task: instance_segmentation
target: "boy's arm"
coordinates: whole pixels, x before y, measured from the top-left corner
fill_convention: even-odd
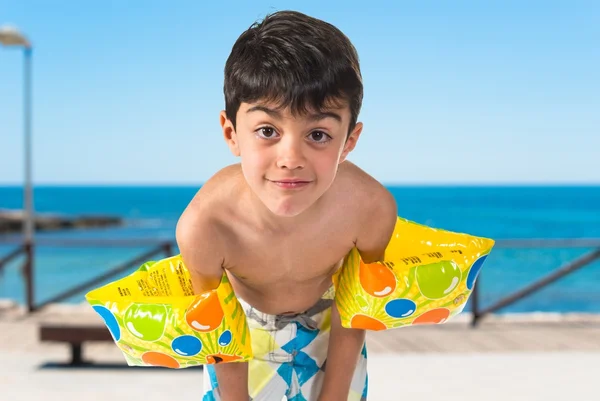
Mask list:
[[[385,251],[393,233],[397,220],[397,207],[396,202],[392,194],[384,187],[378,183],[375,190],[367,194],[368,200],[365,199],[366,204],[365,210],[355,245],[364,263],[371,263],[384,260],[385,255]]]
[[[191,206],[184,212],[177,225],[176,237],[181,256],[187,268],[190,272],[194,290],[196,294],[215,289],[219,286],[223,273],[223,262],[224,248],[214,223],[207,218],[198,210]],[[245,401],[249,400],[248,387],[248,364],[243,362],[216,364],[214,365],[222,401]]]
[[[327,362],[322,389],[318,401],[347,401],[352,380],[361,350],[365,340],[365,331],[356,329],[347,329],[341,326],[340,316],[336,305],[333,304],[331,314],[331,327],[327,357]]]
[[[220,250],[219,242],[215,234],[215,228],[209,219],[203,218],[196,218],[191,211],[186,210],[178,222],[176,230],[176,239],[181,256],[186,267],[190,273],[194,291],[197,294],[215,289],[219,286],[222,276],[224,272],[222,268],[223,261]]]
[[[347,400],[353,376],[365,338],[365,330],[342,328],[337,304],[332,309],[331,328],[327,358],[327,366],[319,401]],[[384,259],[385,251],[394,229],[397,218],[397,209],[394,197],[383,186],[378,186],[376,190],[369,194],[369,200],[363,209],[365,212],[361,219],[360,230],[355,243],[362,260],[366,263],[376,262]]]

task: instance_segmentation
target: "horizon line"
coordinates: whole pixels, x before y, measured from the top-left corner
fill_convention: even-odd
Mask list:
[[[524,182],[430,182],[390,182],[380,181],[381,185],[395,187],[600,187],[600,181],[596,182],[542,182],[538,181]],[[44,182],[32,185],[34,187],[196,187],[204,185],[206,182],[177,182],[173,183],[157,182],[86,182]],[[24,187],[22,183],[6,182],[0,182],[0,188]]]

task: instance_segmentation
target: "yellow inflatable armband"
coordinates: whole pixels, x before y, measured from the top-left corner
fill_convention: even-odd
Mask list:
[[[88,293],[85,298],[102,318],[130,366],[157,366],[181,368],[203,364],[249,361],[252,357],[251,340],[245,314],[225,274],[218,288],[198,295],[194,294],[189,273],[179,255],[155,262],[147,262],[132,274]],[[418,324],[441,324],[462,311],[473,289],[478,273],[494,244],[493,240],[424,226],[399,217],[383,261],[369,264],[363,263],[356,247],[347,255],[340,271],[334,276],[335,300],[344,327],[371,330],[383,330]]]
[[[86,298],[93,308],[103,319],[117,345],[124,354],[129,366],[161,366],[171,368],[184,368],[201,364],[248,361],[252,356],[250,336],[244,312],[225,274],[218,288],[198,295],[194,295],[189,273],[179,255],[156,262],[147,262],[130,275],[86,294]]]
[[[373,330],[383,330],[419,324],[441,324],[462,311],[471,293],[480,269],[494,244],[494,240],[437,229],[415,223],[399,217],[382,262],[363,264],[356,247],[347,256],[340,273],[334,277],[336,292],[336,303],[343,327]]]

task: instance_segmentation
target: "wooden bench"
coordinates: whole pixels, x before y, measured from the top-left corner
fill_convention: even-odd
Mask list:
[[[70,344],[71,352],[71,357],[70,366],[79,366],[87,364],[83,361],[82,349],[83,342],[112,342],[114,341],[110,333],[106,327],[95,325],[76,325],[54,324],[44,323],[40,326],[39,335],[40,342],[60,342]]]

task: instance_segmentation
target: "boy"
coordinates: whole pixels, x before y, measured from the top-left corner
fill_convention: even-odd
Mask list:
[[[396,205],[393,197],[381,184],[345,159],[355,146],[364,126],[356,120],[362,103],[363,87],[356,50],[345,35],[332,25],[297,12],[277,12],[254,24],[238,38],[226,63],[224,89],[226,108],[220,115],[221,130],[231,151],[241,162],[221,170],[205,183],[183,213],[177,226],[177,239],[182,257],[191,273],[195,292],[217,288],[223,273],[227,275],[246,314],[251,333],[254,359],[247,363],[225,363],[205,366],[204,400],[278,400],[282,399],[331,401],[366,399],[367,389],[365,331],[342,328],[337,309],[333,304],[332,277],[352,248],[356,247],[365,263],[382,260],[396,221]]]

